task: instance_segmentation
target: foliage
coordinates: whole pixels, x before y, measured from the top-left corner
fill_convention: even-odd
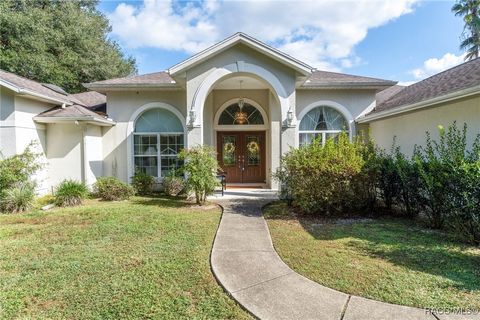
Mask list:
[[[162,183],[165,194],[172,196],[176,196],[178,195],[184,190],[185,186],[185,182],[183,177],[178,175],[180,174],[175,170],[170,170],[167,176],[164,177]]]
[[[206,201],[206,197],[214,192],[215,187],[219,185],[219,183],[216,177],[218,169],[218,163],[217,163],[215,150],[209,146],[204,145],[200,146],[196,146],[190,149],[185,149],[180,152],[179,157],[180,159],[184,160],[183,170],[186,175],[186,186],[187,190],[193,192],[195,196],[197,204],[201,204]]]
[[[25,149],[23,153],[14,155],[4,159],[0,159],[0,192],[8,188],[13,185],[20,183],[24,183],[30,180],[32,175],[34,175],[42,166],[38,159],[39,154],[34,152],[36,144],[32,142]]]
[[[99,177],[93,186],[94,194],[103,200],[108,201],[113,201],[124,200],[129,198],[134,195],[134,188],[124,183],[118,179],[114,177]]]
[[[25,211],[31,208],[33,204],[35,195],[35,188],[33,183],[26,181],[28,182],[18,182],[12,187],[3,190],[0,194],[0,209],[2,212],[13,213],[17,213]]]
[[[154,187],[155,182],[155,178],[152,176],[140,170],[137,170],[132,178],[132,185],[134,189],[136,194],[141,195],[146,195],[152,192]]]
[[[328,139],[324,146],[317,140],[311,144],[297,149],[292,149],[282,159],[282,169],[275,176],[288,182],[291,194],[294,200],[294,204],[307,213],[314,213],[318,212],[331,213],[345,211],[358,206],[359,196],[356,191],[358,184],[352,183],[354,178],[360,175],[365,162],[362,143],[358,142],[350,142],[347,134],[343,133],[339,135],[338,140]],[[360,199],[363,205],[364,199]]]
[[[462,33],[462,41],[459,48],[467,52],[464,60],[472,60],[480,56],[480,0],[457,0],[452,9],[456,16],[462,16],[465,23],[464,29]]]
[[[2,53],[0,57],[0,68],[43,83],[51,83],[61,86],[69,92],[79,92],[84,90],[82,83],[118,77],[126,76],[136,71],[135,60],[130,57],[126,58],[117,43],[108,38],[108,34],[111,30],[107,19],[96,7],[98,1],[94,0],[60,1],[56,0],[5,0],[0,2],[0,45]]]
[[[48,194],[35,199],[36,207],[41,207],[55,203],[55,196],[51,194]]]
[[[88,188],[83,183],[72,180],[64,180],[56,187],[55,198],[55,204],[62,207],[69,206],[75,206],[81,204],[83,199],[85,199],[88,195]]]

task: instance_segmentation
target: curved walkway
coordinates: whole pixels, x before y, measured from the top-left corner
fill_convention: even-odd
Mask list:
[[[268,228],[261,212],[262,206],[276,198],[275,193],[265,190],[235,190],[228,192],[224,198],[219,197],[215,200],[222,205],[224,210],[211,253],[211,265],[215,276],[228,293],[244,307],[260,319],[286,319],[379,320],[397,319],[401,320],[418,319],[464,319],[455,317],[443,317],[420,309],[389,304],[346,294],[323,286],[296,273],[283,262],[274,249]]]

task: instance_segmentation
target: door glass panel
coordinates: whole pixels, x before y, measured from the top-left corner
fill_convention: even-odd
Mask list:
[[[247,161],[247,165],[259,165],[260,163],[260,144],[259,137],[257,136],[247,136],[246,139],[246,145]]]
[[[222,146],[223,164],[226,166],[234,166],[236,163],[236,136],[223,136]]]

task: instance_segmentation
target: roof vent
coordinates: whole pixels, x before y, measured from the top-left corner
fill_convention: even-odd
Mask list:
[[[62,88],[56,85],[47,83],[42,83],[43,86],[55,92],[66,96],[68,93]]]

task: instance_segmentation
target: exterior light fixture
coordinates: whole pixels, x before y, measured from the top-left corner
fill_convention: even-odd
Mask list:
[[[190,110],[189,115],[189,123],[192,127],[194,125],[196,118],[196,114],[195,110],[191,109],[193,110]]]
[[[238,103],[239,111],[235,112],[234,115],[234,124],[240,124],[238,125],[248,124],[248,117],[247,113],[243,111],[244,103],[245,103],[243,98],[241,96],[238,101]],[[240,91],[242,88],[242,84],[243,80],[240,80]]]
[[[289,127],[292,126],[294,117],[293,111],[290,109],[287,113],[287,124]]]

